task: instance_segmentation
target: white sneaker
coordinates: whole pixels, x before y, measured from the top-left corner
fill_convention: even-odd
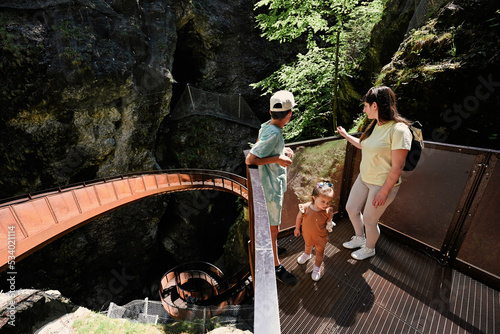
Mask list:
[[[312,272],[311,277],[314,281],[318,281],[322,276],[322,272],[320,267],[314,266],[314,268]]]
[[[366,238],[363,236],[353,236],[350,241],[342,243],[345,248],[352,249],[361,247],[365,245],[366,243]]]
[[[310,258],[311,260],[312,254],[306,255],[308,254],[304,253],[302,255],[297,258],[297,262],[300,264],[305,264]]]
[[[363,245],[360,249],[356,251],[351,253],[351,255],[354,259],[359,260],[363,260],[367,258],[371,257],[375,255],[375,248],[369,248],[365,246],[367,245]]]

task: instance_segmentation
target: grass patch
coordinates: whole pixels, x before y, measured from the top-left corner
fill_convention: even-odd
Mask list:
[[[105,334],[109,333],[132,334],[192,334],[203,333],[203,320],[199,319],[192,321],[176,321],[166,325],[162,324],[158,325],[133,322],[128,319],[123,319],[109,318],[105,315],[89,311],[82,316],[77,317],[73,323],[73,327],[74,333],[81,334]],[[222,326],[220,325],[218,316],[211,319],[207,319],[205,326],[205,331],[209,331]]]
[[[293,162],[288,171],[290,180],[289,184],[297,196],[299,203],[305,203],[311,199],[311,193],[313,188],[317,182],[323,179],[329,180],[334,184],[334,188],[336,193],[334,197],[334,206],[339,204],[335,202],[338,198],[341,184],[343,168],[345,157],[345,146],[346,144],[344,140],[337,140],[324,143],[316,146],[301,148],[296,150]]]
[[[135,323],[125,319],[112,319],[100,314],[92,313],[89,315],[82,319],[75,320],[73,327],[78,334],[108,333],[116,333],[131,334],[135,333],[140,334],[153,334],[176,333],[174,332],[168,332],[164,326],[147,324]]]

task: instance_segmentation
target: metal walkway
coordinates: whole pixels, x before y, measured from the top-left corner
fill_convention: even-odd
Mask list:
[[[377,246],[377,256],[363,261],[353,260],[350,256],[351,251],[342,247],[343,242],[350,239],[354,231],[348,219],[341,219],[329,237],[329,241],[325,250],[324,275],[318,282],[314,282],[310,277],[314,261],[314,257],[303,265],[298,265],[296,259],[303,251],[304,243],[302,237],[286,236],[279,239],[278,243],[287,248],[288,254],[280,259],[285,267],[298,277],[299,281],[294,287],[277,282],[281,328],[282,334],[331,333],[339,334],[350,333],[362,334],[385,333],[425,334],[432,333],[480,333],[489,334],[500,333],[500,292],[477,281],[447,266],[443,266],[428,256],[413,249],[385,235],[383,230]]]
[[[1,244],[0,253],[0,271],[4,270],[8,264],[9,255],[15,251],[15,259],[19,260],[54,240],[103,214],[144,198],[166,193],[190,190],[214,190],[232,193],[247,200],[248,195],[246,178],[231,173],[208,170],[168,170],[122,176],[116,178],[99,180],[46,191],[21,197],[0,205],[0,239],[9,241]]]

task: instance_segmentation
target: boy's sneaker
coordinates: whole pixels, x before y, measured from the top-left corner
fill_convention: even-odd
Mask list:
[[[293,284],[297,283],[298,279],[292,274],[290,273],[280,264],[279,266],[275,267],[276,273],[276,278],[280,281],[285,284]]]
[[[286,254],[287,253],[287,249],[278,245],[277,248],[278,256],[282,256]]]
[[[318,281],[322,276],[321,268],[315,265],[311,275],[311,277],[314,281]]]
[[[363,260],[367,258],[371,257],[375,255],[375,248],[369,248],[364,245],[360,248],[360,249],[352,253],[351,254],[352,257],[357,260]]]
[[[311,260],[312,254],[307,255],[306,253],[302,253],[302,255],[297,258],[297,262],[300,264],[305,264],[310,258]]]
[[[356,235],[352,237],[350,241],[342,243],[345,248],[352,249],[361,247],[365,245],[366,243],[366,238],[363,236],[356,236]]]

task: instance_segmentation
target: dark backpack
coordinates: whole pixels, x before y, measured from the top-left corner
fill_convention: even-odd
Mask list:
[[[411,123],[410,123],[409,127],[412,137],[411,147],[406,158],[405,165],[403,171],[413,171],[417,165],[421,155],[422,150],[424,146],[422,134],[422,126],[420,122],[416,121]]]

